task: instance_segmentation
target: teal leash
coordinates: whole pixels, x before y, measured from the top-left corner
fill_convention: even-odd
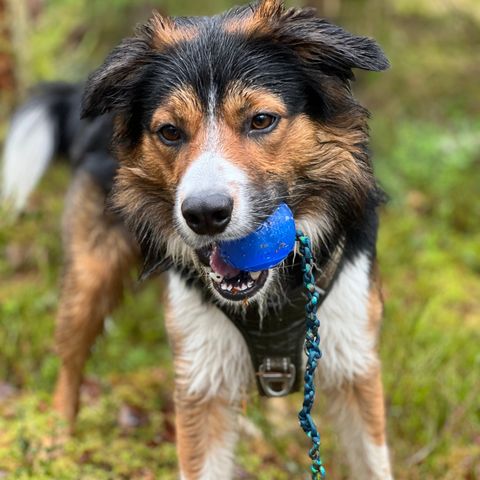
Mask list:
[[[305,308],[306,314],[306,333],[304,349],[307,356],[307,362],[304,375],[304,398],[302,408],[298,415],[300,425],[305,433],[310,439],[312,443],[309,453],[312,464],[310,468],[312,480],[320,480],[326,478],[326,471],[323,465],[320,453],[320,435],[312,418],[311,413],[315,398],[315,390],[314,377],[318,361],[321,357],[319,329],[320,323],[317,317],[317,312],[320,301],[320,294],[316,285],[315,278],[313,273],[314,265],[314,259],[311,246],[311,242],[308,236],[304,235],[301,231],[297,230],[296,237],[299,244],[299,250],[301,257],[301,264],[303,276],[303,281],[306,291],[308,301]]]

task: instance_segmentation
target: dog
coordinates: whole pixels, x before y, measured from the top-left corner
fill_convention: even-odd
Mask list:
[[[18,211],[24,207],[29,195],[55,154],[70,158],[75,171],[67,197],[63,225],[65,265],[56,330],[56,348],[62,362],[53,402],[73,430],[85,362],[105,319],[120,302],[133,266],[143,266],[141,278],[165,272],[168,286],[165,302],[165,322],[174,356],[177,447],[182,480],[232,479],[238,407],[255,382],[263,395],[285,395],[297,387],[301,376],[304,304],[298,258],[294,251],[279,266],[254,273],[231,269],[218,253],[218,242],[242,238],[262,224],[280,203],[285,202],[293,212],[297,227],[311,238],[320,286],[325,294],[319,311],[322,357],[318,367],[317,385],[326,397],[330,415],[336,425],[355,479],[392,480],[386,436],[380,362],[376,350],[383,307],[376,259],[377,209],[384,197],[376,182],[368,148],[368,112],[352,96],[353,69],[383,71],[390,64],[374,40],[354,35],[318,17],[311,8],[285,8],[279,0],[265,0],[212,17],[172,18],[157,14],[116,47],[82,87],[62,84],[45,85],[16,115],[6,142],[2,195]]]

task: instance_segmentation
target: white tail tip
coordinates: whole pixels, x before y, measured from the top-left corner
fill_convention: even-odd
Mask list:
[[[34,189],[46,170],[55,152],[56,134],[55,122],[49,113],[48,105],[37,102],[33,102],[18,112],[14,118],[6,139],[3,159],[1,200],[19,214],[25,207],[29,196]]]

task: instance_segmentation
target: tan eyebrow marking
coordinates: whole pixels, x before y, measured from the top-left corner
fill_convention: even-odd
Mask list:
[[[226,120],[230,123],[237,123],[242,120],[249,114],[253,115],[260,112],[267,113],[274,113],[284,117],[288,115],[287,107],[281,98],[264,88],[247,87],[233,83],[228,89],[222,104],[222,112]]]
[[[191,86],[176,88],[169,96],[157,109],[153,114],[150,125],[151,132],[156,131],[162,125],[168,123],[172,123],[192,131],[201,123],[204,115],[201,106],[200,101]]]

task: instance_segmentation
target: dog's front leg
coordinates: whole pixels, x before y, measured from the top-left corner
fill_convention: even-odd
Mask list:
[[[177,274],[171,273],[169,277],[169,295],[166,322],[174,353],[176,377],[175,396],[177,439],[177,446],[182,480],[228,480],[232,478],[234,462],[233,457],[237,434],[237,416],[239,403],[246,393],[252,374],[252,369],[247,347],[241,335],[229,319],[215,306],[205,302],[198,291],[193,288],[188,288]]]
[[[351,470],[351,478],[358,480],[392,480],[389,453],[386,441],[384,403],[380,364],[376,350],[376,344],[382,313],[382,302],[375,267],[371,266],[369,258],[365,255],[360,255],[353,261],[346,264],[320,310],[321,333],[323,356],[319,364],[319,383],[326,393],[330,412],[346,451]]]
[[[393,480],[390,464],[389,453],[386,442],[383,397],[380,368],[378,366],[371,369],[369,373],[363,377],[326,392],[330,407],[329,412],[337,427],[340,438],[344,446],[351,469],[351,477],[360,480]]]
[[[182,391],[177,387],[175,400],[176,412],[177,446],[182,480],[198,480],[231,479],[233,474],[233,454],[236,441],[236,413],[233,405],[221,396],[210,398],[192,395]]]

